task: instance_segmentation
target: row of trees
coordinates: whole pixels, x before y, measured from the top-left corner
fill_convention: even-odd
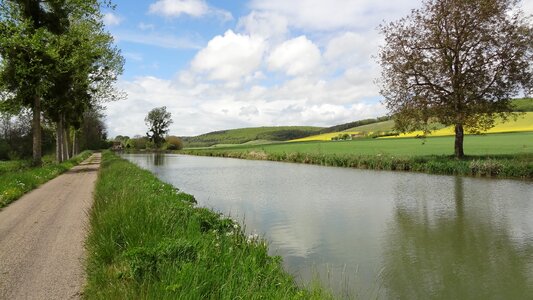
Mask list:
[[[0,3],[0,55],[2,59],[0,63],[0,110],[17,114],[23,109],[30,109],[32,113],[32,148],[33,164],[41,165],[42,145],[42,116],[55,125],[56,147],[57,160],[61,161],[76,153],[80,147],[80,134],[83,126],[94,126],[87,123],[96,122],[103,127],[101,120],[101,105],[106,101],[122,98],[120,91],[116,90],[113,84],[122,72],[124,61],[119,51],[113,44],[113,38],[104,28],[101,11],[102,6],[110,6],[109,1],[91,0],[7,0]]]

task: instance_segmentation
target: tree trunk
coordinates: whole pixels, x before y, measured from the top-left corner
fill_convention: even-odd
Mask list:
[[[78,139],[77,135],[78,130],[74,130],[72,140],[72,157],[76,156],[79,152],[78,147]]]
[[[67,159],[70,159],[72,156],[73,158],[73,148],[71,147],[72,143],[72,139],[71,137],[70,130],[69,126],[66,126],[65,130],[66,140],[65,138],[66,142],[67,154]]]
[[[464,158],[464,151],[463,147],[464,135],[463,125],[461,124],[456,124],[455,127],[455,154],[456,158],[460,159]]]
[[[56,121],[56,159],[58,163],[61,163],[63,161],[62,146],[62,124],[61,117],[57,123]]]
[[[61,144],[62,150],[62,159],[63,161],[68,160],[68,152],[66,136],[65,131],[66,124],[65,123],[64,117],[65,116],[61,115],[62,129],[61,133],[62,137],[62,146]]]
[[[42,143],[41,128],[41,100],[39,96],[34,96],[33,111],[33,120],[32,124],[33,130],[33,165],[38,166],[42,165],[42,146],[41,141]]]

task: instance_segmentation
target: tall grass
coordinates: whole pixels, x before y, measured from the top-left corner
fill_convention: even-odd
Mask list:
[[[95,202],[90,215],[91,230],[87,241],[88,259],[87,263],[88,281],[84,295],[89,299],[322,299],[330,297],[319,288],[308,291],[297,287],[292,277],[283,270],[279,257],[272,257],[267,254],[267,246],[263,240],[245,235],[237,223],[205,208],[194,207],[194,197],[178,191],[170,185],[163,183],[152,174],[120,158],[109,152],[105,152],[95,194]]]
[[[0,168],[0,208],[4,207],[14,201],[18,199],[26,193],[34,189],[44,183],[54,178],[78,164],[90,156],[92,152],[86,151],[75,157],[60,164],[47,162],[41,167],[30,168],[30,162],[24,161],[17,161],[2,163],[2,168]]]
[[[265,160],[311,164],[330,166],[380,170],[407,171],[421,172],[435,174],[514,178],[533,179],[533,154],[470,156],[462,160],[458,160],[451,156],[439,155],[417,156],[364,155],[307,153],[299,152],[284,153],[274,152],[254,151],[186,150],[180,153],[193,155],[225,157],[244,159]]]

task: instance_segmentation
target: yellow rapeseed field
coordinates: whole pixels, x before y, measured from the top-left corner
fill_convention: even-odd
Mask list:
[[[524,132],[533,131],[533,112],[528,112],[523,115],[520,115],[516,121],[512,119],[505,123],[497,122],[496,126],[483,133],[495,133],[518,132]],[[454,128],[450,126],[432,132],[429,136],[447,136],[454,135]],[[416,131],[414,132],[408,133],[393,137],[385,137],[383,138],[414,137],[423,135],[423,131]]]
[[[520,115],[516,121],[512,119],[507,123],[497,122],[496,126],[483,133],[495,133],[518,132],[533,132],[533,112],[528,112]],[[336,132],[310,136],[309,137],[292,140],[289,142],[321,141],[330,141],[341,134],[359,135],[363,134],[362,132],[352,131],[347,132]],[[449,136],[454,135],[454,128],[450,126],[432,132],[429,136]],[[422,136],[424,132],[420,131],[416,131],[405,134],[400,134],[399,136],[381,137],[384,138],[402,138]],[[369,132],[366,134],[370,134],[373,132]]]

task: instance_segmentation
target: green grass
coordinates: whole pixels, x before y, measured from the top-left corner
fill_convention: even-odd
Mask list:
[[[29,168],[31,165],[31,161],[29,160],[13,160],[9,161],[0,161],[0,175],[4,174],[5,173],[17,171]]]
[[[76,165],[87,158],[91,155],[91,151],[86,151],[73,158],[60,164],[52,163],[48,162],[48,159],[45,159],[45,163],[42,167],[30,168],[30,161],[20,161],[0,162],[0,208],[4,207],[19,198],[26,193],[34,189],[44,183],[52,179]]]
[[[533,132],[523,133],[493,134],[480,136],[465,136],[465,152],[468,156],[466,160],[457,160],[453,158],[454,137],[434,137],[423,140],[414,138],[382,139],[357,139],[353,141],[288,143],[269,145],[241,147],[235,147],[224,149],[187,150],[181,152],[186,154],[272,160],[369,169],[404,170],[443,174],[460,174],[464,175],[533,178]]]
[[[109,152],[105,152],[95,194],[95,202],[90,215],[90,233],[86,244],[89,255],[87,263],[88,282],[84,294],[87,299],[319,299],[330,298],[319,287],[309,291],[297,287],[292,277],[284,271],[279,257],[272,257],[267,254],[267,247],[262,239],[247,237],[237,223],[205,208],[198,208],[193,205],[194,199],[191,195],[181,193],[171,186],[160,181],[152,174]]]
[[[526,112],[533,112],[533,98],[524,98],[522,99],[517,99],[513,100],[513,104],[515,108],[515,111]]]
[[[207,147],[219,144],[241,144],[257,140],[280,141],[284,141],[317,134],[321,127],[299,126],[285,126],[283,127],[261,127],[236,129],[213,132],[193,137],[184,137],[183,140],[186,147]]]

